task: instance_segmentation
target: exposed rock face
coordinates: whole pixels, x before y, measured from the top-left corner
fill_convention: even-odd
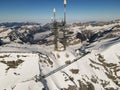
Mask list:
[[[4,44],[3,43],[3,42],[0,38],[0,45]]]
[[[17,40],[18,39],[25,43],[30,42],[30,43],[34,42],[33,39],[33,35],[31,34],[29,33],[31,32],[27,33],[26,31],[22,33],[21,33],[18,31],[14,31],[10,33],[8,34],[10,35],[8,35],[11,41]]]

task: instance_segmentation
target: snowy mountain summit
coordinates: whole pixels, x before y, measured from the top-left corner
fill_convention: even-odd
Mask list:
[[[10,27],[1,26],[0,29],[0,42],[1,40],[0,47],[0,90],[120,90],[120,50],[119,52],[120,44],[120,34],[119,36],[120,30],[120,22],[116,21],[117,22],[105,23],[95,23],[90,25],[90,23],[78,24],[73,24],[69,26],[68,27],[70,32],[67,34],[70,34],[68,40],[69,45],[68,45],[66,50],[62,51],[56,51],[55,52],[52,38],[53,40],[53,34],[46,28],[42,29],[39,25],[25,26],[19,27],[19,30],[11,30],[14,28],[8,29]],[[31,40],[32,43],[28,42],[24,42],[24,40],[22,40],[23,36],[27,39],[25,35],[31,34],[33,37]],[[11,41],[9,36],[7,35],[13,35],[14,34],[10,32],[14,32],[15,40]],[[16,38],[16,34],[21,36]],[[28,32],[24,32],[27,30],[28,28]],[[35,29],[35,32],[31,31]],[[36,38],[38,40],[33,40]],[[19,42],[16,40],[20,40]],[[6,41],[9,40],[9,42]],[[4,34],[1,33],[6,33]],[[35,42],[40,42],[38,43]]]

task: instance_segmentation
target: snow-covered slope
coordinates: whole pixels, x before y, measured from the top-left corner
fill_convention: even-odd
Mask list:
[[[70,26],[70,35],[71,35],[69,39],[71,40],[72,44],[67,47],[67,50],[63,51],[54,51],[53,38],[54,40],[53,36],[50,31],[46,31],[41,33],[34,33],[32,38],[37,41],[41,40],[42,44],[42,40],[47,40],[52,42],[50,46],[46,45],[44,45],[49,43],[47,42],[46,41],[45,44],[38,45],[41,43],[37,44],[32,44],[24,43],[20,44],[19,38],[16,39],[16,42],[10,42],[4,45],[0,46],[0,90],[120,90],[120,50],[119,52],[120,44],[120,35],[119,37],[120,28],[119,23],[114,23],[106,25],[100,26],[89,26],[91,25],[85,26],[75,26],[77,27]],[[85,40],[89,38],[84,37],[85,42],[78,43],[74,42],[79,38],[76,38],[76,34],[80,33],[81,33],[82,36],[83,34],[87,36],[87,35],[88,31],[92,31],[93,33],[98,35],[94,42],[91,42]],[[15,32],[11,34],[14,38],[18,35],[22,36],[22,37],[29,33],[29,31],[31,31],[36,30],[34,26],[32,25],[28,25],[30,26],[23,26],[20,28],[24,28],[19,30],[19,34]],[[1,40],[6,39],[7,35],[9,33],[8,31],[12,32],[13,31],[7,28],[6,30],[5,27],[1,27],[0,32],[0,37]],[[108,34],[116,34],[116,36],[108,38],[106,38]],[[105,32],[110,30],[109,29],[113,31],[114,32]],[[2,33],[6,33],[4,37],[1,34],[4,34]],[[87,29],[87,32],[83,31]],[[77,36],[79,37],[80,34]],[[88,35],[90,37],[89,35],[93,35],[91,34]],[[101,35],[101,37],[98,36]]]
[[[33,35],[36,33],[38,33],[42,31],[41,28],[41,26],[40,25],[36,25],[32,24],[34,25],[23,25],[10,27],[0,26],[0,37],[4,43],[10,43],[12,40],[12,42],[23,43],[27,43],[28,42],[33,43],[34,42],[33,37],[34,39]]]
[[[99,22],[97,26],[97,22],[95,25],[92,25],[92,23],[87,24],[89,25],[83,24],[78,25],[80,24],[77,25],[76,23],[76,26],[72,25],[69,27],[71,32],[73,33],[72,37],[75,37],[70,41],[74,41],[74,39],[80,39],[82,41],[86,41],[86,40],[90,42],[90,43],[95,41],[103,39],[116,37],[119,36],[120,30],[119,26],[120,28],[120,23],[118,22],[111,22],[113,23],[109,23],[104,25],[99,25]]]
[[[20,54],[15,53],[13,54],[9,53],[5,54],[6,53],[1,53],[0,56],[0,72],[1,70],[0,77],[1,80],[0,85],[0,90],[14,90],[11,88],[13,88],[17,85],[15,84],[19,84],[19,82],[21,82],[26,79],[29,78],[33,77],[34,76],[39,73],[39,70],[36,68],[38,68],[37,64],[38,60],[38,56],[35,54],[30,53],[22,54],[18,53]],[[25,87],[27,86],[25,86],[24,85],[23,89],[18,88],[20,89],[18,90],[28,90],[24,88]]]
[[[102,43],[95,43],[97,44],[95,45],[100,44],[104,50],[99,50],[102,48],[100,47],[95,47],[95,50],[92,46],[92,52],[88,54],[81,58],[78,57],[80,57],[81,54],[76,56],[69,50],[59,52],[52,50],[54,49],[46,48],[49,46],[45,46],[43,50],[47,49],[50,51],[45,52],[41,50],[40,53],[38,52],[40,48],[34,45],[34,48],[38,48],[37,52],[31,53],[26,52],[22,53],[22,48],[20,52],[15,53],[9,53],[3,52],[5,53],[0,53],[0,81],[0,90],[42,90],[43,88],[46,90],[119,90],[120,88],[120,52],[118,48],[120,48],[120,43],[117,41],[109,45],[108,48],[104,49],[102,45],[103,45],[104,42],[105,46],[108,42],[112,41],[111,40],[107,40]],[[30,48],[31,46],[31,52],[32,52],[33,48],[31,45],[29,48],[29,44],[25,49]],[[25,45],[22,46],[16,45],[19,46],[19,49]],[[14,47],[10,47],[15,49],[15,44]],[[80,58],[77,60],[75,58]]]

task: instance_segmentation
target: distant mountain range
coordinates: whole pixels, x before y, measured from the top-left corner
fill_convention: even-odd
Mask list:
[[[26,25],[40,25],[40,23],[28,22],[6,22],[4,23],[0,23],[0,26],[13,27],[18,27]]]
[[[26,22],[11,22],[7,23],[9,22],[5,23],[0,23],[0,39],[1,44],[3,43],[5,43],[3,44],[12,42],[23,43],[40,44],[44,44],[49,43],[53,44],[54,37],[53,32],[53,28],[51,23],[48,23],[44,25],[38,24],[40,23]],[[120,30],[120,20],[116,20],[114,21],[106,22],[98,21],[94,21],[83,23],[74,23],[70,25],[67,25],[66,29],[68,30],[68,37],[69,35],[68,41],[70,44],[74,44],[78,38],[82,43],[82,41],[86,41],[86,40],[90,43],[95,41],[95,40],[115,37],[119,36]],[[61,29],[62,27],[59,22],[58,24],[58,29]]]

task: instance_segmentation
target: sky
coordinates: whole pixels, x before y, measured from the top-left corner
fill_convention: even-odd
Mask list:
[[[63,0],[0,0],[0,22],[20,22],[27,21],[38,22],[42,23],[45,22],[49,22],[51,21],[51,17],[53,17],[53,13],[52,12],[53,8],[57,8],[55,9],[57,10],[56,17],[59,21],[63,19]],[[97,20],[100,21],[105,21],[109,20],[120,19],[120,0],[67,0],[67,6],[66,10],[67,14],[67,22],[76,22],[93,21]]]

